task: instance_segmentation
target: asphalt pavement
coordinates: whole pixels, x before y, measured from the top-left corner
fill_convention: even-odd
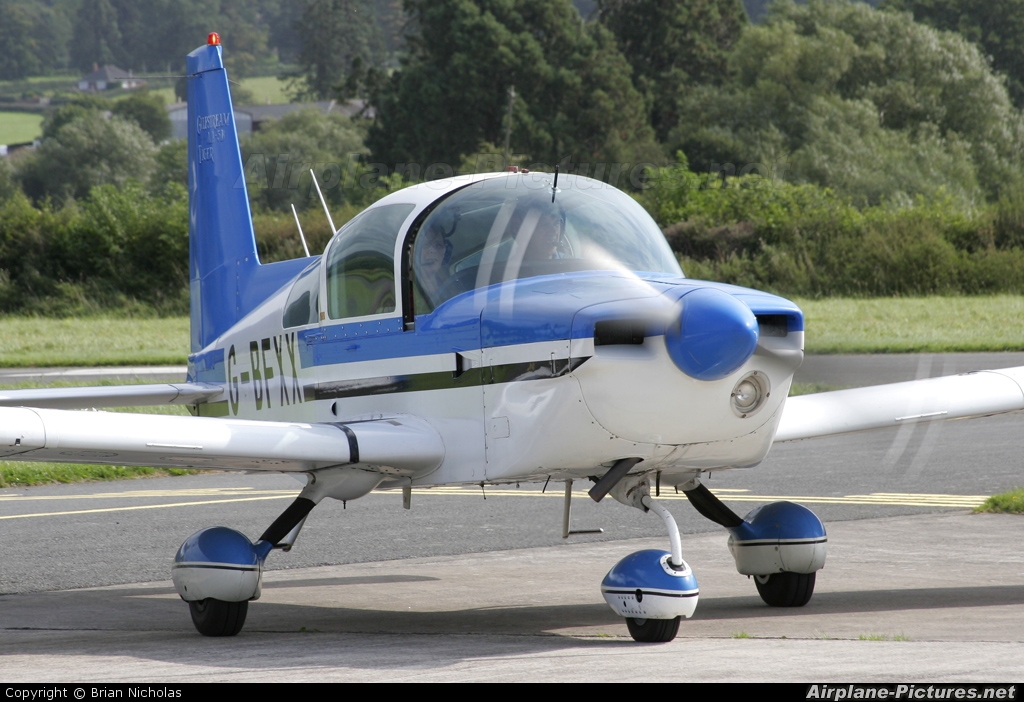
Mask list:
[[[722,530],[698,516],[681,495],[662,495],[684,532],[683,550],[701,585],[701,603],[674,643],[642,646],[631,642],[622,623],[601,600],[597,584],[614,561],[641,547],[667,547],[660,521],[608,500],[594,505],[581,491],[573,501],[574,528],[604,528],[604,534],[561,539],[562,485],[541,495],[540,484],[477,489],[444,489],[413,493],[413,510],[403,510],[399,493],[377,493],[344,506],[330,501],[316,507],[292,552],[271,554],[263,597],[252,605],[246,629],[233,640],[209,640],[197,635],[169,583],[169,563],[180,541],[198,528],[223,523],[256,537],[300,489],[288,476],[217,474],[111,483],[0,490],[0,646],[5,680],[189,681],[194,680],[797,680],[984,681],[1020,679],[1024,669],[1019,622],[1024,614],[1024,518],[967,514],[986,495],[1022,484],[1021,413],[984,419],[947,422],[777,445],[757,469],[716,473],[706,483],[739,513],[777,498],[803,502],[822,517],[829,531],[830,553],[810,604],[796,611],[764,607],[749,580],[735,573]],[[840,386],[868,385],[982,368],[1024,365],[1024,354],[810,357],[797,380]]]

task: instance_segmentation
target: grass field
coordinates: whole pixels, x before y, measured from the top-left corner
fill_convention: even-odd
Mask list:
[[[858,299],[794,300],[804,310],[806,326],[805,348],[808,352],[823,354],[846,353],[886,353],[1016,351],[1024,350],[1024,296],[999,295],[999,296]]]
[[[242,88],[251,92],[253,96],[251,102],[258,105],[269,104],[287,104],[291,101],[285,91],[288,82],[278,80],[275,76],[245,78],[240,81]],[[173,86],[156,89],[151,89],[149,93],[160,96],[168,104],[176,102]]]
[[[995,351],[1024,350],[1024,296],[991,296],[981,297],[796,300],[806,314],[806,348],[809,353],[890,353]],[[0,317],[0,367],[40,366],[141,365],[185,364],[189,345],[189,323],[187,318],[143,319],[92,318],[55,320],[38,318]]]
[[[30,113],[12,112],[0,112],[0,144],[13,144],[30,142],[42,135],[41,125],[43,120],[42,115]]]
[[[67,92],[75,88],[81,74],[58,76],[35,76],[17,80],[8,80],[0,81],[0,95],[21,98],[25,93],[40,95],[52,95],[57,92]]]
[[[42,366],[148,365],[185,364],[189,349],[189,320],[185,318],[147,319],[113,319],[109,318],[59,319],[9,317],[0,319],[0,367]]]
[[[286,104],[292,101],[286,93],[287,82],[279,80],[273,76],[246,78],[241,81],[241,87],[253,93],[253,104]]]

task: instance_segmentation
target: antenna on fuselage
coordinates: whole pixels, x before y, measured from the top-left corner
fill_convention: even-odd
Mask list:
[[[325,200],[319,185],[313,169],[311,167],[310,172],[320,200],[330,225],[332,236],[337,231],[330,214]]]
[[[307,245],[299,219],[297,213],[294,203],[290,205],[295,219],[300,237],[305,253],[306,257],[310,257],[310,252]]]
[[[552,202],[554,204],[557,190],[557,183],[559,171],[559,166],[557,163],[555,166],[553,187],[552,188]]]

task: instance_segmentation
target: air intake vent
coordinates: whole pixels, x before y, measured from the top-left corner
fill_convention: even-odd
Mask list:
[[[788,333],[788,319],[786,315],[768,314],[762,315],[755,315],[759,325],[759,332],[760,336],[771,337],[785,337]]]
[[[622,345],[640,345],[644,343],[646,323],[642,320],[608,320],[595,323],[595,331],[594,338],[595,346]]]

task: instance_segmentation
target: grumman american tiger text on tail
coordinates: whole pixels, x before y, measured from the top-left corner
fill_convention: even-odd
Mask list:
[[[1011,700],[1016,699],[1016,685],[998,686],[979,686],[899,685],[877,686],[855,685],[836,686],[814,684],[807,688],[806,699],[846,700],[851,699],[892,699],[896,700],[909,699],[917,700],[932,699],[990,699]]]
[[[226,113],[217,113],[198,117],[196,121],[196,128],[197,134],[205,130],[225,127],[230,123],[231,115]]]

